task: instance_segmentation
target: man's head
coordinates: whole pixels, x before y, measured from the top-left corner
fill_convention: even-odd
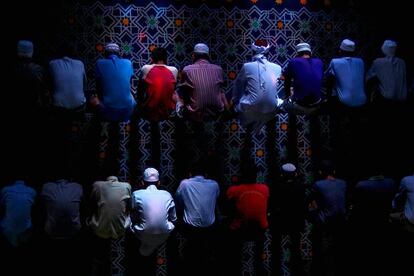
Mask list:
[[[269,51],[270,47],[270,46],[267,41],[268,40],[262,39],[258,39],[253,43],[251,47],[255,55],[260,54],[265,54]]]
[[[154,185],[159,186],[160,181],[159,180],[159,172],[154,168],[148,168],[144,171],[143,176],[143,185],[146,187],[150,185]]]
[[[395,55],[396,50],[397,46],[397,43],[395,41],[391,40],[385,40],[383,44],[381,49],[385,56],[390,57],[396,56]]]
[[[335,169],[333,164],[332,161],[328,160],[322,160],[320,166],[319,173],[323,179],[329,176],[334,176],[335,174]]]
[[[205,59],[209,60],[209,48],[206,44],[202,43],[199,43],[194,46],[194,47],[192,55],[194,61],[198,60],[199,59]]]
[[[355,50],[355,42],[352,42],[354,41],[347,39],[345,39],[341,42],[340,47],[340,51],[346,54],[353,54]]]
[[[312,53],[312,51],[310,45],[307,43],[306,43],[303,42],[296,45],[296,51],[299,56],[307,55],[311,55]]]
[[[33,54],[33,44],[31,41],[27,40],[19,40],[17,44],[17,53],[18,57],[23,58],[32,58]]]
[[[166,64],[167,62],[168,55],[166,49],[161,47],[156,47],[151,53],[151,57],[152,63],[161,63]]]
[[[114,43],[110,43],[105,46],[105,54],[108,56],[114,54],[119,55],[120,51],[120,48],[118,44]]]

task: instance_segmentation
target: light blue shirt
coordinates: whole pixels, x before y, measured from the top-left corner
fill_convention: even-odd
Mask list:
[[[277,99],[278,99],[277,93],[281,71],[281,67],[274,63],[269,62],[264,55],[258,54],[253,57],[253,61],[244,64],[236,80],[233,91],[233,101],[236,107],[236,110],[240,112],[249,111],[254,111],[262,113],[267,113],[274,112],[278,105]]]
[[[16,181],[13,185],[4,187],[1,191],[0,203],[4,211],[4,216],[1,220],[1,230],[3,234],[13,246],[18,246],[21,241],[21,235],[32,227],[31,216],[31,210],[35,199],[36,193],[34,189],[25,185],[24,181]]]
[[[327,75],[335,77],[335,84],[333,88],[332,96],[337,96],[341,102],[347,106],[352,107],[356,107],[361,106],[366,103],[367,99],[364,87],[364,79],[365,69],[363,60],[359,58],[353,57],[344,57],[332,59],[329,66],[327,70]]]
[[[396,57],[384,57],[375,59],[372,65],[367,74],[367,80],[372,78],[377,77],[379,81],[379,88],[380,92],[384,98],[394,100],[405,100],[407,97],[407,89],[406,70],[406,66],[404,60]]]
[[[69,109],[73,109],[82,105],[86,102],[84,91],[86,84],[86,77],[84,65],[81,60],[72,59],[68,57],[63,57],[63,58],[50,61],[49,68],[53,84],[53,105]]]
[[[99,93],[101,93],[103,104],[111,108],[121,109],[135,106],[135,101],[131,93],[131,79],[133,75],[133,68],[130,60],[120,58],[115,55],[111,55],[107,58],[98,60],[96,66],[96,77],[102,89]]]
[[[162,190],[158,190],[155,185],[151,185],[144,189],[138,190],[133,192],[132,197],[131,225],[131,229],[134,233],[145,232],[153,234],[157,234],[170,233],[174,228],[173,222],[177,220],[174,200],[169,192]]]
[[[216,202],[219,195],[219,187],[217,181],[206,179],[202,176],[196,176],[191,178],[182,180],[176,192],[175,197],[178,207],[184,210],[184,215],[183,219],[186,224],[196,227],[207,227],[212,225],[215,221],[215,212]]]
[[[414,224],[414,175],[410,176],[407,176],[402,179],[400,185],[399,191],[396,196],[393,202],[393,207],[396,208],[397,204],[397,203],[401,197],[405,196],[407,197],[404,208],[404,213],[408,220],[413,224]]]

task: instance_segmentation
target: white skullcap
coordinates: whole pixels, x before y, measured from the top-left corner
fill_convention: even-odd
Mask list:
[[[281,167],[284,172],[286,172],[291,173],[296,171],[296,169],[295,165],[294,165],[291,163],[285,163],[287,164],[283,164],[282,167]]]
[[[120,50],[120,48],[118,44],[114,43],[110,43],[105,46],[105,51],[112,52],[119,52]]]
[[[27,40],[19,40],[17,46],[17,53],[19,57],[21,57],[32,58],[33,54],[33,44],[31,41]]]
[[[302,52],[307,51],[311,53],[312,53],[312,51],[310,45],[307,43],[300,43],[296,45],[296,50],[298,53]]]
[[[387,57],[391,57],[395,55],[396,47],[397,47],[397,43],[395,41],[391,40],[385,40],[382,46],[382,51]]]
[[[352,41],[348,39],[344,39],[341,43],[340,48],[341,50],[349,52],[353,52],[355,49],[355,42]]]
[[[202,43],[199,43],[195,45],[194,48],[193,52],[195,53],[204,54],[209,54],[209,48],[206,44]]]
[[[144,172],[143,176],[143,180],[147,182],[155,182],[159,181],[159,175],[158,171],[154,168],[147,168]]]

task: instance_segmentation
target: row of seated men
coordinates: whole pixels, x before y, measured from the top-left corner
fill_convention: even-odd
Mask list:
[[[168,53],[161,46],[152,51],[150,64],[142,66],[138,72],[138,83],[136,89],[132,89],[131,80],[135,74],[131,61],[121,57],[121,48],[115,43],[108,43],[105,48],[105,57],[98,60],[95,67],[95,93],[86,93],[86,70],[82,61],[72,58],[69,50],[62,44],[60,57],[49,62],[48,73],[32,60],[34,49],[33,43],[26,40],[19,41],[17,47],[18,59],[12,80],[15,90],[6,97],[11,97],[11,119],[19,118],[9,133],[16,133],[12,139],[17,146],[27,144],[27,134],[39,133],[44,132],[40,125],[44,118],[39,118],[34,111],[51,105],[56,112],[46,115],[53,118],[55,126],[62,124],[62,115],[82,115],[87,102],[97,112],[100,118],[106,121],[128,121],[136,109],[140,115],[152,122],[168,119],[173,113],[197,123],[224,117],[237,117],[247,129],[258,130],[278,113],[286,111],[292,114],[315,114],[327,99],[332,106],[330,110],[333,138],[340,160],[348,160],[344,157],[348,152],[357,151],[349,141],[358,140],[368,132],[378,144],[378,150],[389,149],[388,143],[411,146],[398,138],[405,138],[404,129],[413,120],[404,114],[401,104],[409,98],[413,89],[407,89],[407,79],[404,59],[396,58],[397,42],[387,39],[380,48],[385,56],[375,60],[366,73],[363,59],[356,57],[357,47],[353,41],[345,38],[339,45],[338,56],[332,59],[326,70],[321,59],[313,56],[312,47],[307,43],[296,44],[297,57],[291,59],[284,70],[277,64],[266,59],[272,45],[260,39],[251,44],[252,60],[244,64],[234,77],[232,95],[225,95],[223,69],[211,62],[209,46],[201,42],[195,45],[192,53],[193,63],[185,67],[179,72],[175,67],[167,65]],[[372,100],[378,104],[371,117],[373,126],[380,126],[371,131],[359,122],[364,120],[365,106]],[[283,81],[284,95],[279,95]],[[39,143],[35,141],[28,147],[33,148]],[[389,131],[389,125],[394,125],[395,129]],[[401,118],[408,120],[400,125]],[[388,153],[398,152],[390,149]],[[322,92],[326,86],[326,95]]]
[[[327,97],[323,93],[324,79],[327,79],[327,94],[333,97],[341,106],[357,110],[368,102],[370,97],[379,97],[387,101],[396,102],[405,101],[409,97],[405,64],[404,60],[395,56],[397,45],[394,41],[386,40],[381,48],[385,56],[374,61],[367,73],[363,60],[355,56],[356,44],[348,38],[342,41],[339,48],[338,57],[334,57],[325,71],[322,60],[313,56],[311,46],[307,43],[299,43],[296,47],[297,57],[291,59],[283,72],[281,66],[266,59],[271,46],[267,41],[259,39],[252,44],[252,61],[244,63],[240,71],[236,73],[232,95],[225,95],[223,72],[221,67],[210,62],[209,47],[204,43],[195,44],[192,55],[193,63],[184,67],[180,72],[174,66],[167,66],[168,52],[163,48],[159,47],[152,51],[150,64],[142,66],[138,73],[137,93],[131,93],[134,73],[131,61],[120,57],[120,47],[113,42],[105,46],[105,58],[98,59],[95,68],[96,93],[86,96],[86,71],[82,61],[70,58],[71,52],[62,47],[61,57],[50,61],[47,75],[42,67],[32,61],[33,49],[32,42],[24,40],[18,42],[17,51],[19,57],[14,74],[13,83],[16,88],[13,94],[14,102],[19,103],[16,114],[25,109],[30,110],[49,103],[57,109],[72,112],[82,110],[88,101],[105,121],[125,121],[131,118],[134,108],[138,104],[140,113],[153,122],[168,119],[172,110],[176,109],[179,116],[183,115],[195,121],[202,121],[215,118],[226,109],[236,111],[244,125],[252,125],[256,128],[261,126],[278,112],[285,111],[302,114],[312,114]],[[366,89],[366,80],[376,80],[377,88]],[[285,95],[280,97],[279,92],[283,81]],[[378,93],[370,94],[378,89]]]
[[[111,275],[111,254],[120,254],[112,257],[112,261],[121,262],[127,275],[155,275],[156,265],[166,264],[168,275],[242,275],[242,250],[244,241],[254,241],[254,268],[256,275],[267,275],[263,264],[265,233],[269,227],[272,238],[270,251],[272,275],[279,275],[284,258],[281,242],[283,235],[290,235],[289,266],[292,275],[305,275],[301,238],[306,220],[312,223],[311,275],[401,275],[409,269],[411,254],[402,253],[414,245],[414,175],[405,176],[399,183],[382,175],[377,170],[368,178],[351,187],[343,180],[336,177],[332,162],[323,161],[319,171],[320,175],[308,193],[295,165],[291,163],[282,164],[279,177],[272,183],[257,183],[255,166],[248,165],[243,168],[238,184],[225,188],[215,180],[211,179],[203,166],[195,166],[190,169],[188,178],[182,180],[176,191],[163,190],[158,170],[149,167],[143,172],[141,185],[133,188],[126,182],[120,182],[115,175],[94,183],[91,190],[75,182],[65,179],[45,183],[40,189],[34,189],[21,178],[1,189],[1,249],[6,253],[5,262],[1,269],[8,275],[20,275],[24,272],[38,271],[47,275]],[[111,241],[119,241],[123,236],[125,252],[111,253]],[[179,240],[177,233],[185,238],[182,254],[179,254]],[[158,250],[162,245],[166,246],[166,259],[161,258]],[[396,231],[391,233],[389,222],[394,222]],[[117,259],[126,254],[123,261]],[[33,210],[38,214],[32,217]]]

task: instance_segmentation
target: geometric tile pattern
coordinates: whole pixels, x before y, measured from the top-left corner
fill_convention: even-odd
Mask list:
[[[123,261],[125,256],[124,247],[125,249],[125,239],[126,238],[122,237],[116,240],[112,239],[111,242],[111,275],[114,276],[123,276],[125,271],[125,269],[123,265]]]
[[[194,7],[184,5],[178,6],[171,5],[162,7],[152,3],[145,5],[124,5],[118,4],[110,5],[99,2],[94,2],[89,5],[76,4],[68,7],[66,23],[63,40],[67,40],[77,48],[84,62],[87,66],[88,84],[88,89],[93,90],[95,86],[93,77],[96,60],[101,57],[104,45],[111,41],[119,43],[123,56],[132,60],[135,73],[145,64],[149,61],[150,50],[155,46],[164,46],[169,53],[169,63],[181,69],[190,62],[190,52],[195,43],[202,41],[209,45],[212,60],[223,67],[226,93],[232,90],[232,83],[243,63],[249,59],[250,53],[250,44],[259,37],[268,39],[273,46],[270,50],[269,59],[279,64],[284,68],[291,57],[295,55],[294,46],[301,41],[307,41],[312,45],[314,54],[320,57],[326,62],[335,54],[338,43],[344,36],[357,37],[362,35],[355,22],[347,22],[344,14],[339,14],[333,11],[313,11],[304,6],[294,10],[287,9],[277,5],[271,9],[263,10],[254,4],[249,8],[236,7],[228,8],[213,8],[204,4]],[[136,74],[134,74],[134,88],[137,82]]]

